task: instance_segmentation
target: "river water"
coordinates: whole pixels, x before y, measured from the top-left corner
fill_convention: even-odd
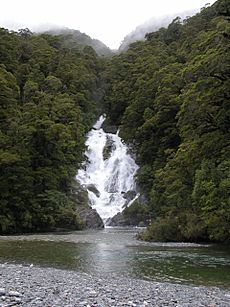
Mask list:
[[[0,262],[21,263],[27,265],[35,265],[59,268],[86,272],[92,274],[116,274],[157,281],[165,281],[188,284],[221,286],[226,287],[230,287],[230,250],[225,247],[212,245],[213,246],[179,243],[147,243],[135,240],[135,237],[139,229],[118,228],[106,228],[103,230],[92,230],[63,233],[58,233],[39,234],[16,236],[4,236],[0,237]]]
[[[148,243],[137,241],[135,238],[140,229],[136,228],[106,228],[101,230],[93,230],[59,233],[38,234],[15,236],[0,236],[0,262],[21,263],[27,265],[36,265],[81,271],[93,274],[115,274],[129,276],[157,281],[165,281],[230,287],[230,250],[225,247],[177,243]],[[136,198],[135,193],[131,193],[133,198],[129,199],[129,204],[124,194],[135,191],[135,175],[138,167],[128,152],[127,146],[123,143],[118,134],[109,134],[104,132],[101,126],[105,118],[102,115],[88,135],[86,144],[88,148],[86,153],[87,161],[77,175],[77,180],[88,189],[90,205],[98,211],[105,223],[111,217],[128,205]]]

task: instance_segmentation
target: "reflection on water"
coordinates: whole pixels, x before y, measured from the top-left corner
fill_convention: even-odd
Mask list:
[[[222,247],[193,245],[189,246],[182,244],[148,244],[134,240],[136,230],[112,229],[106,229],[99,231],[89,231],[58,234],[42,234],[28,236],[0,237],[0,262],[13,262],[39,265],[57,267],[65,269],[80,270],[85,272],[106,274],[110,273],[127,275],[154,280],[201,284],[206,284],[230,287],[230,256],[229,249]]]

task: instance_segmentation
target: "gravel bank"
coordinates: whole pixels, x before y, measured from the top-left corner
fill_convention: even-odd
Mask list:
[[[175,306],[179,307],[194,306],[199,307],[203,306],[216,307],[218,306],[225,307],[230,307],[230,290],[211,287],[199,287],[176,284],[152,282],[123,277],[113,276],[93,276],[85,273],[49,268],[41,268],[33,266],[26,266],[10,264],[0,264],[0,307],[16,306],[47,307],[103,307],[134,306],[138,307],[155,306]]]

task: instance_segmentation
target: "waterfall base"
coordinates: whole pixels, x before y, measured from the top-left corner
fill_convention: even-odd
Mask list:
[[[88,191],[89,205],[98,212],[106,225],[112,217],[121,212],[124,208],[129,206],[137,196],[136,195],[136,186],[134,178],[138,167],[132,157],[128,153],[128,149],[117,133],[105,133],[101,127],[106,117],[101,116],[89,133],[86,142],[87,150],[85,154],[87,158],[87,162],[83,166],[83,168],[78,171],[76,178],[81,185]],[[127,197],[129,194],[129,200]]]

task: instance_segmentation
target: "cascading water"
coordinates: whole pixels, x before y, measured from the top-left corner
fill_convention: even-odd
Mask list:
[[[129,206],[137,197],[132,191],[136,189],[134,177],[138,168],[138,167],[133,159],[127,152],[127,146],[122,141],[118,134],[105,133],[101,127],[105,119],[105,116],[101,116],[88,134],[86,145],[88,147],[86,154],[88,161],[85,163],[84,168],[79,170],[76,177],[80,184],[88,190],[89,200],[91,207],[97,211],[106,225],[107,220],[123,210],[125,205]],[[133,197],[127,201],[126,192],[129,192]]]

